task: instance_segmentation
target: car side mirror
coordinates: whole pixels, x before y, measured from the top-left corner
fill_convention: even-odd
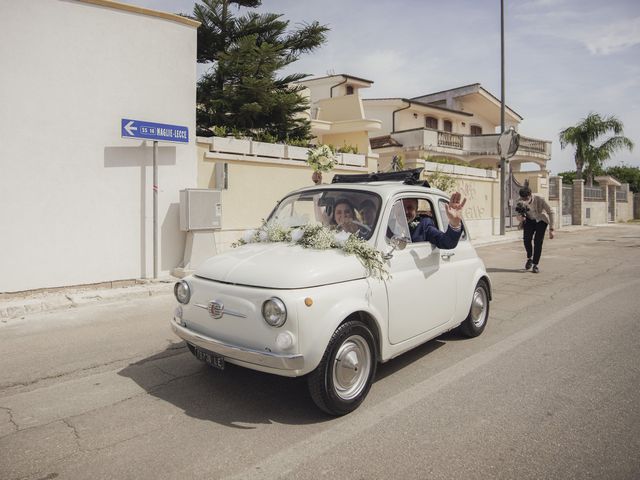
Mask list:
[[[410,239],[404,236],[398,235],[393,235],[390,239],[390,243],[392,247],[390,251],[383,255],[383,259],[387,260],[393,257],[393,253],[396,249],[401,251],[405,249],[407,244]]]

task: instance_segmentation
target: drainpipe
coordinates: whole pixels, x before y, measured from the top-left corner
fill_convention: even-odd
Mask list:
[[[392,132],[390,133],[394,133],[395,131],[395,114],[400,111],[407,109],[411,107],[411,103],[410,101],[406,99],[402,99],[403,102],[408,102],[408,104],[406,107],[395,110],[392,113]]]
[[[343,84],[347,82],[348,80],[346,77],[343,81],[335,85],[330,88],[330,98],[334,97],[333,96],[333,90],[334,88]]]

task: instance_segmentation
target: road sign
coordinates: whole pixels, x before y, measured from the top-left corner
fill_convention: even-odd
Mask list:
[[[121,121],[121,135],[123,138],[146,139],[158,141],[163,141],[185,143],[189,143],[188,127],[184,126],[172,125],[122,118]]]

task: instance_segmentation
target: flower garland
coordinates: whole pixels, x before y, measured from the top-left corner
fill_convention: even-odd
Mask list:
[[[346,232],[335,232],[320,224],[309,224],[293,228],[283,227],[277,224],[269,223],[264,223],[259,229],[247,230],[241,239],[231,245],[233,248],[250,243],[271,242],[285,242],[299,245],[303,247],[322,250],[332,248],[341,249],[347,254],[356,256],[366,269],[370,276],[380,279],[386,279],[390,277],[381,253],[364,240],[356,235]]]
[[[308,149],[307,160],[308,165],[316,172],[328,172],[334,168],[337,164],[337,160],[333,151],[327,144],[323,144],[309,150]]]

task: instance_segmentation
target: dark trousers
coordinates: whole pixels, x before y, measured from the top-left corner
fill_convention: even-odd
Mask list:
[[[531,258],[533,264],[538,264],[542,253],[542,246],[546,229],[548,225],[545,221],[537,221],[527,218],[524,224],[523,233],[524,246],[527,254],[527,258]],[[533,249],[532,246],[532,239],[533,241]]]

